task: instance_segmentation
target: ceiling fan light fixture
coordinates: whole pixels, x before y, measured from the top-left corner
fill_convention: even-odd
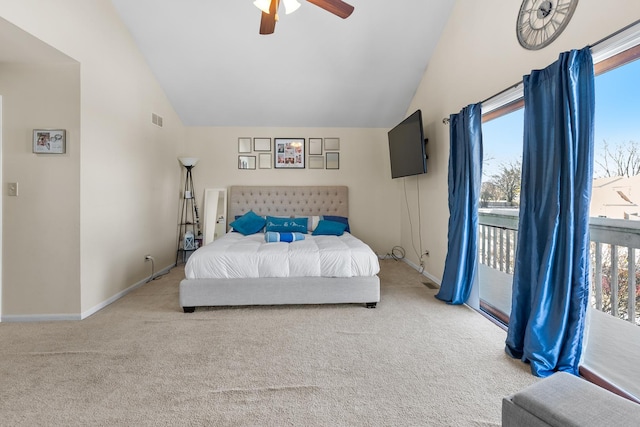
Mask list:
[[[256,0],[252,3],[263,12],[267,14],[271,13],[270,12],[270,8],[271,0]]]
[[[297,0],[283,0],[283,1],[285,8],[285,14],[289,14],[297,10],[301,5]]]

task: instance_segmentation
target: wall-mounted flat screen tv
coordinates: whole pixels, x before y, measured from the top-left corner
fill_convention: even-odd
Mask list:
[[[415,175],[424,174],[427,172],[427,159],[424,134],[421,114],[421,110],[417,110],[388,132],[389,147],[392,178],[397,178]]]

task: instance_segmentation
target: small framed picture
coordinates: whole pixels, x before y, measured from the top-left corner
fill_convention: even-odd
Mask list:
[[[254,138],[254,151],[271,151],[271,138]]]
[[[325,138],[324,141],[324,147],[325,151],[336,151],[340,150],[340,138]]]
[[[64,154],[66,151],[66,131],[62,129],[51,130],[43,129],[33,129],[33,153]]]
[[[251,138],[249,137],[242,137],[238,138],[238,152],[241,153],[250,153],[251,151]]]
[[[335,152],[330,152],[326,153],[326,169],[339,169],[339,153]]]
[[[309,155],[322,155],[322,138],[309,138]]]
[[[324,169],[324,156],[311,156],[310,154],[309,159],[309,169]]]
[[[238,156],[238,169],[256,169],[256,157],[254,156]]]
[[[271,153],[259,153],[258,158],[258,164],[260,169],[271,169],[272,167],[272,157]]]
[[[305,138],[274,138],[275,146],[275,160],[274,164],[275,168],[305,168]]]

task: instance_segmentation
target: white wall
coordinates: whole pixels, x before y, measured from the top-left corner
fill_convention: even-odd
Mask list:
[[[79,63],[69,62],[41,64],[0,64],[0,91],[3,95],[5,120],[3,144],[3,183],[18,182],[18,197],[10,197],[3,190],[3,262],[4,314],[40,314],[44,313],[67,314],[78,312],[80,299],[80,146],[80,106]],[[67,149],[65,154],[32,154],[32,129],[66,129]]]
[[[516,21],[521,1],[486,0],[481,2],[473,0],[458,0],[432,59],[408,111],[422,108],[428,142],[430,173],[420,178],[422,221],[424,225],[422,239],[432,255],[426,259],[426,272],[438,279],[442,277],[447,247],[448,212],[447,195],[447,174],[449,150],[448,126],[442,124],[442,119],[460,111],[464,106],[481,101],[522,80],[522,76],[534,69],[544,68],[556,60],[560,52],[582,48],[597,41],[640,18],[640,2],[633,0],[613,0],[606,3],[606,8],[602,3],[590,1],[580,2],[570,23],[560,37],[549,46],[539,51],[528,51],[519,46],[515,33]],[[408,246],[411,238],[405,209],[402,221],[402,245]],[[410,209],[414,216],[418,210],[416,192],[412,191]],[[418,258],[410,257],[414,263]]]
[[[144,262],[145,253],[154,255],[157,269],[174,263],[179,179],[180,170],[175,159],[184,141],[184,128],[111,4],[109,0],[0,0],[0,16],[80,63],[78,131],[73,133],[72,154],[79,157],[77,175],[67,187],[79,190],[79,197],[70,200],[78,206],[69,215],[76,218],[79,233],[72,245],[75,251],[58,255],[79,264],[79,291],[68,289],[38,308],[38,313],[91,313],[105,301],[150,275],[150,264]],[[22,253],[9,260],[5,249],[3,264],[15,263],[14,274],[5,271],[3,287],[3,316],[33,313],[29,307],[34,294],[46,290],[61,264],[49,265],[31,289],[22,289],[17,272],[35,268],[29,253]],[[24,151],[15,157],[15,169],[26,175],[37,172],[31,154],[20,141],[15,142]],[[66,197],[51,201],[43,195],[21,207],[21,211],[37,211],[44,202],[63,205],[68,203]],[[40,228],[25,228],[24,240],[38,246],[44,237],[51,238]],[[17,215],[2,218],[5,231],[22,225]],[[151,124],[152,111],[164,117],[164,128],[159,128]],[[15,132],[28,139],[32,123],[26,123]],[[60,300],[73,301],[73,307],[59,305]],[[12,114],[5,99],[4,116]],[[48,244],[57,244],[59,240],[55,235]],[[60,121],[53,119],[51,125],[58,128]],[[55,180],[58,175],[54,174],[48,179]],[[5,234],[5,248],[9,246]],[[13,40],[0,40],[2,44]]]
[[[391,181],[388,148],[387,129],[305,128],[227,128],[191,127],[186,130],[186,147],[183,154],[201,159],[193,170],[193,177],[198,199],[202,200],[205,188],[228,187],[232,185],[347,185],[349,189],[349,213],[352,232],[371,246],[377,253],[384,254],[390,251],[393,246],[399,244],[398,238],[400,227],[399,217],[401,200],[397,181]],[[270,169],[238,170],[238,137],[271,137],[279,137],[311,138],[340,137],[340,170],[300,169]]]

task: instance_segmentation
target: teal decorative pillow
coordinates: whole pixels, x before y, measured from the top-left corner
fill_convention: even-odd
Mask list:
[[[347,226],[346,224],[334,221],[324,220],[320,220],[317,226],[311,235],[334,235],[339,236],[344,233]]]
[[[335,216],[323,215],[321,219],[338,222],[346,224],[346,227],[344,231],[349,232],[350,234],[350,229],[347,217],[339,216]]]
[[[265,240],[267,243],[272,242],[288,242],[288,243],[296,241],[304,240],[304,234],[297,232],[279,232],[267,231],[265,234]]]
[[[266,223],[266,231],[283,232],[297,232],[307,234],[307,224],[308,220],[306,217],[294,218],[286,218],[267,216]]]
[[[254,234],[261,231],[264,227],[266,222],[264,218],[256,214],[251,210],[234,221],[230,223],[230,225],[234,231],[237,231],[244,235],[249,235]]]

